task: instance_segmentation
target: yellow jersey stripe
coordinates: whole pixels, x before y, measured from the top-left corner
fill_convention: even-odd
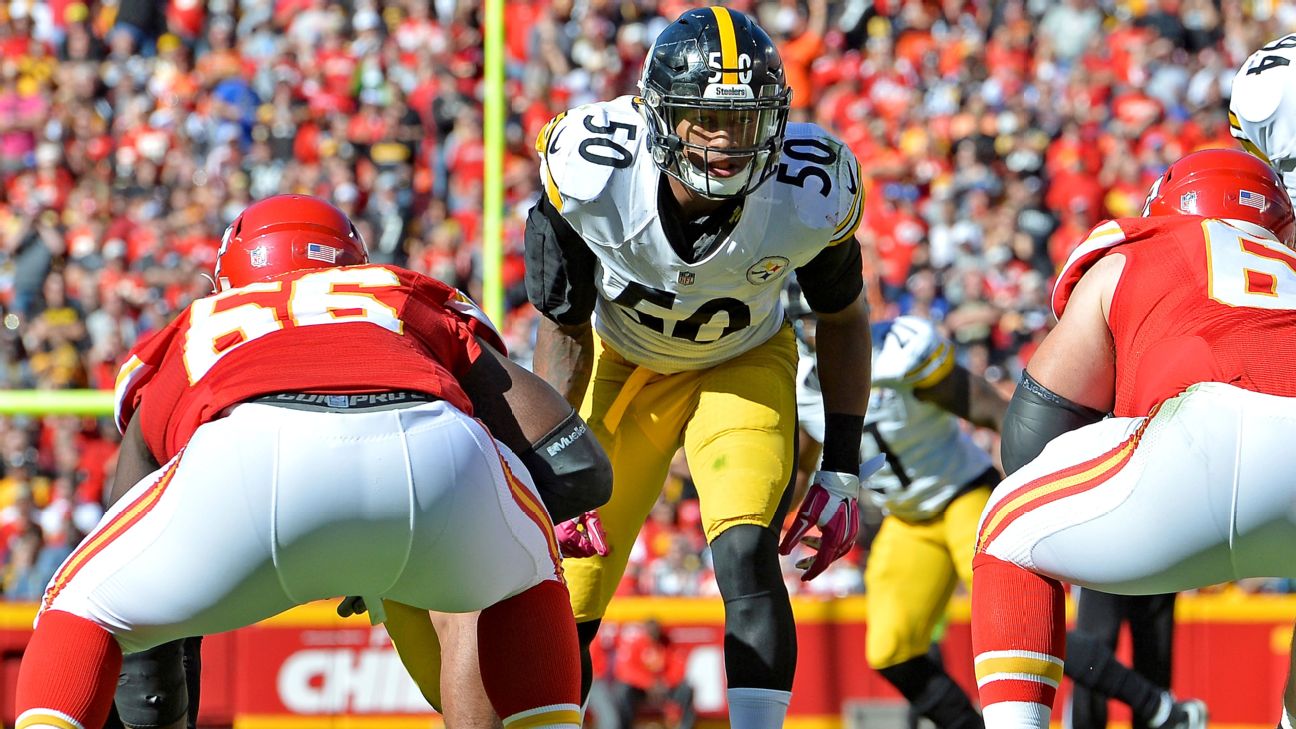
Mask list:
[[[561,213],[563,204],[561,196],[557,186],[553,180],[551,173],[547,171],[547,164],[544,176],[546,191],[546,195],[550,203],[555,209]]]
[[[834,236],[838,236],[852,224],[853,218],[857,218],[862,206],[863,192],[863,186],[861,178],[861,169],[857,160],[854,169],[856,185],[856,191],[851,206],[845,219],[838,225],[834,231]]]
[[[835,246],[852,239],[857,231],[862,221],[862,205],[856,212],[850,223],[844,231],[829,241],[828,247]]]
[[[918,389],[932,387],[945,379],[952,371],[956,363],[951,346],[947,344],[942,344],[941,349],[945,350],[947,355],[939,360],[939,362],[933,370],[913,383],[913,388]]]
[[[114,387],[120,398],[123,393],[123,385],[130,380],[132,374],[145,363],[137,356],[132,354],[126,362],[121,367],[116,377]]]
[[[145,513],[155,505],[174,477],[180,462],[180,457],[176,456],[169,464],[166,470],[156,483],[151,487],[132,505],[118,514],[95,535],[81,544],[59,570],[47,591],[44,601],[44,607],[48,608],[50,604],[89,559],[96,555],[128,529]]]
[[[547,511],[527,487],[514,474],[500,453],[500,462],[510,491],[515,501],[519,506],[544,534],[549,553],[555,567],[555,575],[561,575],[561,555],[553,529],[551,520]]]
[[[934,351],[921,362],[906,372],[903,379],[907,381],[918,379],[924,381],[930,378],[932,369],[938,370],[945,366],[944,359],[953,362],[952,347],[948,342],[941,342]]]
[[[1234,135],[1241,145],[1247,152],[1260,159],[1268,164],[1273,164],[1268,157],[1255,143],[1244,137],[1239,133],[1235,133]]]
[[[563,206],[560,192],[550,170],[547,156],[548,150],[549,138],[553,131],[568,113],[564,111],[546,123],[538,135],[535,144],[536,151],[540,154],[542,161],[542,169],[547,198],[557,211],[561,212]]]
[[[712,11],[716,18],[721,44],[721,66],[725,69],[736,69],[738,65],[738,53],[736,37],[732,19],[726,7],[712,6]],[[736,84],[740,82],[737,71],[724,70],[722,74],[721,82],[725,84]]]
[[[1069,477],[1051,481],[1019,495],[996,507],[992,516],[983,527],[978,546],[978,552],[985,548],[985,541],[1007,517],[1016,513],[1031,502],[1061,490],[1099,479],[1111,471],[1123,467],[1139,441],[1138,433],[1121,448],[1109,457],[1089,469]]]
[[[572,705],[559,705],[551,707],[543,707],[538,711],[521,712],[505,719],[503,723],[505,729],[534,729],[540,727],[548,727],[568,725],[575,726],[580,726],[581,722],[579,708]]]
[[[552,132],[568,113],[564,111],[553,118],[543,126],[536,139],[535,146],[536,151],[542,155],[546,155],[549,141],[549,137]]]
[[[149,370],[138,356],[132,354],[128,360],[122,365],[115,380],[114,389],[114,420],[120,432],[125,433],[128,424],[125,421],[125,415],[132,402],[132,390]]]

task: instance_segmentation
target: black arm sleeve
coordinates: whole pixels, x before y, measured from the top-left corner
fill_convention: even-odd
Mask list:
[[[1059,435],[1102,420],[1106,413],[1081,405],[1053,392],[1033,379],[1028,372],[1023,372],[1022,378],[1011,399],[1005,417],[1001,445],[1001,458],[1005,472],[1010,475],[1037,457],[1048,443]]]
[[[573,325],[588,321],[592,315],[596,294],[594,280],[596,258],[586,243],[545,197],[541,197],[528,216],[525,233],[526,288],[529,300],[541,313],[561,325]]]
[[[826,248],[810,261],[796,270],[798,282],[810,308],[819,313],[837,313],[855,301],[863,289],[862,258],[859,242],[852,237],[840,244]]]
[[[544,504],[555,523],[566,521],[605,504],[611,496],[612,488],[611,466],[604,451],[579,415],[574,411],[546,436],[518,455],[531,474]]]

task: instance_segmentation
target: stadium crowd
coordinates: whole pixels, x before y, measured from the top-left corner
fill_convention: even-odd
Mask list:
[[[6,0],[0,14],[0,389],[110,388],[129,347],[212,286],[207,280],[223,230],[250,201],[278,192],[316,193],[352,215],[378,261],[398,263],[479,294],[482,187],[482,34],[478,3],[452,0]],[[754,14],[779,42],[793,93],[793,120],[818,122],[842,136],[862,162],[867,183],[865,220],[860,232],[875,317],[908,313],[931,317],[958,344],[963,364],[1010,387],[1048,326],[1051,275],[1088,228],[1103,218],[1139,214],[1148,186],[1171,161],[1199,147],[1232,147],[1225,110],[1233,72],[1250,51],[1296,24],[1296,9],[1274,0],[854,0],[736,0],[729,5]],[[537,313],[526,302],[521,251],[525,214],[539,193],[532,139],[549,117],[571,106],[633,92],[643,57],[657,32],[692,3],[679,0],[510,0],[506,28],[508,118],[503,273],[508,314],[500,325],[516,358],[527,361]],[[6,599],[36,599],[57,564],[97,520],[118,437],[109,418],[0,417],[0,584]],[[682,460],[635,548],[622,592],[666,595],[715,594],[697,507]],[[789,569],[789,587],[829,594],[862,592],[860,549],[813,583],[802,584]]]

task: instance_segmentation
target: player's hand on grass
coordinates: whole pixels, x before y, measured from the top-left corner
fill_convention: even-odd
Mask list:
[[[591,510],[579,516],[555,525],[555,532],[561,553],[565,557],[581,558],[595,556],[606,556],[610,551],[606,540],[606,536],[596,511]]]

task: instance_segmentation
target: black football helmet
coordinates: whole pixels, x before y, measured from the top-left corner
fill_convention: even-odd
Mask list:
[[[645,62],[640,84],[642,99],[640,109],[647,122],[649,148],[658,167],[702,195],[716,199],[746,195],[767,179],[776,166],[785,131],[791,96],[777,48],[765,31],[746,15],[720,6],[687,11],[658,36]]]

